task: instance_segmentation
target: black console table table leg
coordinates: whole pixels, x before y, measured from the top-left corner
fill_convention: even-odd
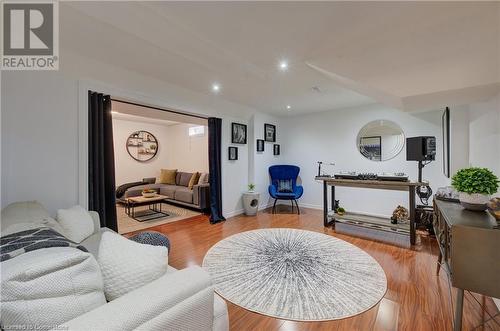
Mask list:
[[[335,222],[334,220],[330,221],[328,219],[328,214],[329,210],[328,203],[328,185],[325,180],[323,183],[323,208],[324,226],[327,227],[331,225]],[[335,201],[335,186],[331,186],[331,202],[332,208],[333,208]]]
[[[409,189],[409,197],[410,217],[410,241],[411,245],[415,245],[416,243],[416,229],[415,224],[416,214],[415,207],[416,209],[415,202],[415,197],[416,193],[415,190],[415,186],[410,186]]]
[[[326,181],[323,181],[323,210],[324,226],[327,227],[328,225],[328,186]]]

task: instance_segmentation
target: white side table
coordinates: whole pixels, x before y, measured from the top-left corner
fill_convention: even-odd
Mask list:
[[[243,195],[243,205],[244,211],[246,215],[251,216],[256,215],[256,214],[258,210],[260,199],[260,193],[256,192],[244,192]]]

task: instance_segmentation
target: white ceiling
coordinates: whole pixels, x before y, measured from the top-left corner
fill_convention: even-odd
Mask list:
[[[194,91],[209,94],[212,82],[218,82],[223,87],[218,97],[276,115],[298,114],[352,107],[378,102],[407,111],[424,110],[451,104],[464,103],[500,92],[500,29],[500,4],[495,2],[486,3],[456,2],[201,2],[61,2],[60,15],[61,47],[91,58],[127,68]],[[279,60],[288,59],[290,68],[286,73],[278,69]],[[285,109],[288,104],[292,106],[290,113]],[[312,90],[319,86],[320,92]]]

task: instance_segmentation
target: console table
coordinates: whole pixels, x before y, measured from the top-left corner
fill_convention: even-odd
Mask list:
[[[466,210],[458,203],[443,201],[434,199],[434,228],[440,251],[438,259],[437,274],[442,266],[447,273],[452,285],[458,289],[455,307],[454,326],[454,331],[461,331],[464,290],[469,290],[483,295],[500,298],[500,265],[498,256],[500,251],[500,231],[497,223],[493,216],[486,212],[470,211]]]
[[[331,186],[331,204],[334,205],[335,199],[335,186],[352,187],[374,189],[405,191],[409,192],[409,205],[410,235],[410,241],[411,245],[415,245],[416,241],[415,216],[415,191],[417,186],[423,186],[428,184],[419,182],[401,181],[368,180],[342,179],[338,179],[331,177],[325,177],[321,176],[314,178],[317,180],[323,181],[323,210],[324,226],[326,227],[335,224],[335,219],[328,221],[328,186]]]

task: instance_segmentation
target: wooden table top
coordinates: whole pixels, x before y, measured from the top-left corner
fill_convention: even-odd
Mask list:
[[[453,226],[466,226],[490,229],[496,228],[497,224],[495,218],[486,211],[472,211],[464,209],[460,204],[455,202],[451,202],[435,199],[435,202],[438,208],[448,225]]]
[[[153,202],[157,202],[163,200],[168,199],[169,197],[165,195],[157,194],[155,196],[148,198],[141,196],[131,197],[126,200],[137,203]]]
[[[316,180],[320,180],[325,182],[329,185],[351,187],[373,188],[377,189],[402,190],[408,190],[409,187],[424,186],[428,185],[427,183],[407,181],[398,181],[376,180],[347,179],[339,179],[332,177],[315,177]]]

